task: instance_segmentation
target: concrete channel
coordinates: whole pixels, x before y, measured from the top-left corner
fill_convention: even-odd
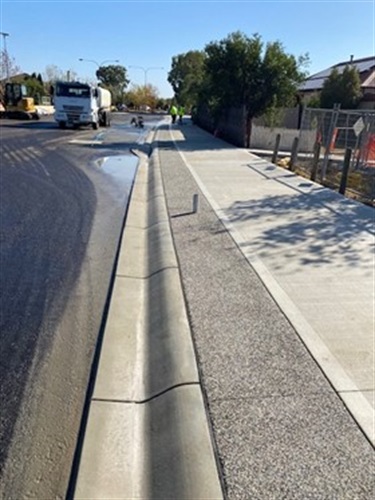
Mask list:
[[[113,291],[106,323],[95,385],[91,399],[74,495],[75,499],[128,498],[219,499],[223,496],[208,418],[206,412],[190,328],[188,322],[177,260],[174,248],[166,206],[157,149],[150,155],[137,151],[140,161],[134,185],[120,250]]]

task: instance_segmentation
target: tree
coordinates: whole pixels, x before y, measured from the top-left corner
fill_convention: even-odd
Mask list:
[[[25,77],[22,83],[26,85],[28,92],[28,96],[33,97],[37,105],[41,102],[41,97],[45,95],[47,93],[42,82],[41,83],[39,79],[34,72],[31,76],[25,76]]]
[[[246,129],[246,146],[249,146],[252,119],[263,114],[272,106],[288,105],[296,96],[298,84],[306,77],[300,68],[308,62],[307,54],[297,59],[292,55],[285,53],[282,44],[278,42],[268,43],[265,48],[260,36],[256,34],[250,38],[240,32],[235,32],[219,42],[211,42],[205,48],[205,79],[199,99],[209,99],[209,104],[217,117],[230,107],[234,106],[243,108],[245,117]]]
[[[48,65],[45,70],[44,81],[49,85],[54,85],[58,81],[64,81],[68,80],[73,81],[78,79],[77,73],[71,70],[65,71],[55,65]]]
[[[4,50],[1,50],[0,56],[1,58],[0,64],[1,66],[1,73],[0,80],[4,80],[8,77],[12,77],[21,73],[21,71],[20,67],[16,64],[15,59],[10,57],[8,53]]]
[[[329,76],[325,81],[320,96],[320,105],[324,108],[333,108],[335,103],[340,104],[342,109],[351,109],[356,108],[360,99],[362,94],[360,76],[358,71],[354,66],[346,65],[341,75],[337,69],[334,67]]]
[[[126,74],[126,68],[120,65],[109,65],[107,66],[102,66],[96,71],[96,75],[98,79],[103,85],[111,91],[113,98],[114,104],[119,104],[123,102],[123,93],[126,88],[130,82]]]
[[[168,110],[170,106],[170,99],[168,98],[164,98],[158,97],[156,103],[156,108],[160,110]]]
[[[204,79],[204,66],[205,54],[201,51],[189,51],[189,52],[172,57],[172,66],[167,78],[174,91],[176,100],[188,107],[196,104],[201,85]]]
[[[125,94],[125,101],[128,106],[138,108],[142,106],[148,106],[152,109],[155,109],[160,101],[157,88],[150,84],[145,85],[133,85],[130,90],[130,91]]]
[[[312,108],[320,108],[321,104],[320,101],[320,96],[318,93],[314,93],[309,97],[307,101],[305,101],[307,107]]]

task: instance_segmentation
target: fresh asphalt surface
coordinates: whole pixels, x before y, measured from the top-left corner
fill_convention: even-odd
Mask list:
[[[174,240],[180,266],[182,281],[210,418],[226,494],[229,499],[370,499],[374,497],[374,450],[291,325],[214,212],[197,185],[178,151],[166,125],[160,128],[156,137]],[[184,151],[209,151],[223,146],[201,131],[185,135]],[[199,211],[192,214],[192,197],[199,193]]]
[[[0,464],[1,473],[0,497],[15,500],[26,498],[50,499],[64,497],[67,488],[94,351],[101,325],[130,191],[138,159],[130,153],[130,148],[137,145],[146,132],[131,128],[129,115],[120,114],[113,117],[113,127],[94,131],[88,128],[59,130],[51,117],[43,117],[39,122],[1,121],[1,319],[1,348],[0,377],[1,381]]]

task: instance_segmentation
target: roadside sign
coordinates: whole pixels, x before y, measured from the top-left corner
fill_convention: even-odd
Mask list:
[[[365,127],[364,122],[362,117],[361,117],[354,123],[353,128],[354,132],[356,136],[357,138]]]

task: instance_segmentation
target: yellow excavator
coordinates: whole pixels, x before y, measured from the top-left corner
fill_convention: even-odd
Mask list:
[[[11,83],[9,82],[5,84],[3,98],[4,110],[0,112],[0,116],[4,118],[11,118],[24,120],[35,119],[40,119],[33,98],[28,96],[26,86],[19,83]]]

